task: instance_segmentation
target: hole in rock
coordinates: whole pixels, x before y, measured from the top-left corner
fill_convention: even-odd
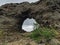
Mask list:
[[[34,23],[36,23],[36,22],[33,18],[31,19],[27,18],[24,22],[22,26],[22,29],[27,32],[30,32],[34,30]]]

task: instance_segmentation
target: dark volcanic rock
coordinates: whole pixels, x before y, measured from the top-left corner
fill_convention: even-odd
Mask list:
[[[49,27],[53,26],[57,28],[60,28],[60,0],[41,0],[39,1],[38,1],[34,3],[25,2],[19,3],[13,3],[7,4],[0,6],[0,29],[13,29],[22,30],[22,25],[25,19],[30,18],[34,18],[37,22],[37,23],[41,25],[39,26],[49,26]]]

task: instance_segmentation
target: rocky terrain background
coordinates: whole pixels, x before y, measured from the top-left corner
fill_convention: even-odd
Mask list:
[[[1,40],[0,40],[0,43],[1,45],[5,45],[6,44],[6,45],[15,45],[15,44],[12,43],[17,43],[17,42],[20,43],[20,45],[25,45],[25,44],[28,45],[31,44],[32,45],[33,42],[33,45],[38,45],[37,43],[34,42],[34,41],[31,41],[31,39],[28,38],[26,39],[26,38],[24,38],[26,36],[22,34],[20,32],[25,32],[22,30],[22,25],[25,19],[26,20],[27,18],[32,18],[35,19],[36,21],[41,27],[45,27],[46,26],[46,27],[53,27],[57,29],[60,29],[60,0],[40,0],[34,3],[29,3],[29,2],[22,2],[22,3],[10,3],[10,4],[5,4],[5,5],[0,6],[0,30],[2,30],[2,31],[0,31],[2,34],[0,38]],[[19,41],[15,42],[14,41],[19,40]],[[7,42],[10,42],[8,44],[6,44]],[[20,43],[20,41],[23,41]],[[12,40],[13,42],[11,43]],[[19,32],[17,33],[17,31]],[[16,45],[18,45],[18,44],[16,44]],[[2,42],[4,42],[2,43]],[[24,42],[22,43],[22,42]],[[60,34],[59,34],[60,35]],[[3,35],[3,36],[2,36]],[[6,42],[6,43],[5,42]],[[22,44],[21,43],[22,43]],[[24,43],[24,44],[23,44]],[[43,45],[44,45],[44,44]],[[60,45],[60,44],[59,45]]]
[[[21,33],[14,30],[12,31],[13,30],[9,31],[11,30],[6,30],[4,31],[0,30],[0,45],[46,45],[44,38],[43,41],[45,43],[38,43],[29,37],[26,37],[32,32],[28,33],[27,32],[25,33]],[[59,31],[59,35],[55,38],[50,41],[47,45],[60,45],[60,33]]]
[[[38,2],[32,3],[27,2],[17,3],[13,3],[7,4],[0,6],[0,29],[5,29],[3,30],[8,29],[12,29],[16,30],[14,29],[22,31],[22,25],[25,19],[30,18],[31,18],[35,19],[37,23],[41,26],[45,26],[50,27],[52,26],[56,28],[60,28],[60,0],[39,0]]]

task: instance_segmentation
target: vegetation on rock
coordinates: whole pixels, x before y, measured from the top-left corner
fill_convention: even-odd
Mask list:
[[[46,42],[52,41],[50,40],[56,37],[55,36],[59,35],[58,34],[58,32],[53,28],[43,27],[39,27],[36,23],[34,31],[33,30],[29,36],[31,38],[36,41],[41,43]]]

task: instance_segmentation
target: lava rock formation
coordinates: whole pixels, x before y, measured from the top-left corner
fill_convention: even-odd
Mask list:
[[[53,27],[60,28],[60,0],[39,0],[39,1],[32,3],[27,2],[17,3],[11,3],[0,6],[0,29],[13,29],[11,30],[15,29],[13,30],[18,30],[22,31],[22,25],[25,19],[26,20],[28,18],[32,18],[36,20],[37,23],[41,26]]]

